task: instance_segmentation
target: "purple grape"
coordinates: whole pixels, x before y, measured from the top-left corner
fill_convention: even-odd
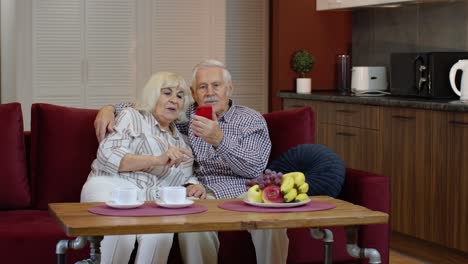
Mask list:
[[[264,183],[260,183],[259,186],[259,187],[262,191],[265,187],[265,184]]]
[[[271,174],[272,171],[270,169],[266,169],[264,172],[264,174],[268,175]]]
[[[281,179],[280,178],[276,178],[274,182],[275,185],[281,186]]]

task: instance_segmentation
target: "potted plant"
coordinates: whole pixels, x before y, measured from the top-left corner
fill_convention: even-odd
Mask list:
[[[306,94],[311,92],[311,78],[305,78],[306,74],[313,69],[315,63],[315,59],[308,51],[304,50],[299,50],[294,53],[292,57],[291,64],[293,70],[301,75],[301,78],[296,79],[296,93]]]

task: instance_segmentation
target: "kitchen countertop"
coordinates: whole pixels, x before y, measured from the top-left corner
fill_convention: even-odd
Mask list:
[[[346,103],[368,105],[400,107],[426,109],[440,111],[468,112],[468,102],[463,103],[458,100],[415,98],[392,96],[389,95],[385,96],[365,96],[341,95],[333,91],[322,91],[324,92],[317,91],[310,94],[299,94],[292,92],[279,92],[278,96],[285,99],[300,99],[320,101]]]

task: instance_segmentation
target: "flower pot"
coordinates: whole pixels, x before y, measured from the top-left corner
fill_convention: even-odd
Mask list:
[[[311,92],[311,78],[297,78],[296,81],[296,92],[299,94],[310,94]]]

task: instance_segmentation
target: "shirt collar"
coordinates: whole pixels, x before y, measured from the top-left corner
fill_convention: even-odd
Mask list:
[[[176,127],[175,122],[171,122],[169,126],[169,131],[165,129],[162,128],[159,123],[154,117],[152,114],[153,113],[148,112],[149,117],[153,120],[154,124],[160,131],[164,133],[168,133],[174,137],[175,139],[179,139],[179,136],[177,132],[178,131]]]

